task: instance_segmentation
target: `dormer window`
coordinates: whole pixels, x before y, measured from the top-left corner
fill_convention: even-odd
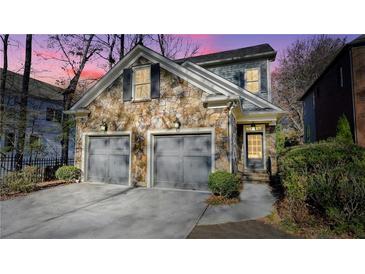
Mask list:
[[[151,68],[148,64],[148,66],[141,66],[133,68],[133,100],[138,101],[143,100],[147,100],[151,98]]]
[[[251,69],[246,69],[245,72],[244,76],[245,78],[245,89],[253,93],[255,93],[259,92],[261,88],[260,77],[260,69],[258,68],[249,68]]]

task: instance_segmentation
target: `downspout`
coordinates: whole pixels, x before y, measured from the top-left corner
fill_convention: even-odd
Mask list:
[[[229,158],[230,168],[230,172],[233,173],[233,141],[232,130],[233,132],[231,119],[232,115],[232,110],[234,106],[235,108],[235,103],[231,102],[230,102],[228,106],[229,111],[228,112],[228,129],[229,147]]]

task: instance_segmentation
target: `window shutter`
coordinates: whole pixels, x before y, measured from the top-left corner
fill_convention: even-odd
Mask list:
[[[123,101],[131,101],[132,99],[132,69],[124,69],[123,72]]]
[[[151,65],[151,97],[152,99],[159,98],[160,96],[160,67],[159,63],[157,63]]]

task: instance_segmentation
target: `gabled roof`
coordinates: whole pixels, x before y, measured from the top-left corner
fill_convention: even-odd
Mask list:
[[[275,60],[276,55],[276,51],[268,44],[261,44],[259,45],[231,50],[214,53],[197,56],[175,60],[175,62],[180,63],[184,63],[185,61],[189,61],[196,64],[201,65],[212,65],[217,63],[237,61],[247,59],[262,58],[266,58],[271,60]]]
[[[220,86],[225,89],[236,94],[241,98],[257,106],[261,109],[271,109],[277,111],[283,111],[282,109],[276,106],[270,102],[250,92],[245,89],[238,86],[224,78],[204,68],[192,63],[188,61],[182,64],[182,66],[187,68],[195,73],[200,75],[205,78],[213,82],[216,86]]]
[[[29,95],[34,97],[41,98],[47,100],[59,101],[63,101],[63,89],[59,87],[43,82],[33,78],[30,78],[29,89]],[[22,89],[23,75],[12,71],[8,70],[6,80],[6,94],[19,95]],[[2,76],[2,70],[4,69],[0,68],[0,76]]]
[[[361,35],[356,38],[350,42],[341,47],[332,58],[328,64],[323,70],[321,74],[317,77],[299,99],[299,101],[303,101],[304,99],[315,85],[326,73],[331,66],[337,61],[338,57],[342,55],[345,51],[353,47],[364,45],[365,45],[365,35]]]
[[[174,74],[206,92],[210,96],[208,97],[224,96],[227,100],[243,98],[261,108],[272,108],[276,110],[281,111],[280,109],[269,102],[241,88],[219,76],[207,70],[187,61],[184,65],[180,65],[150,49],[142,45],[137,45],[105,75],[92,87],[73,105],[70,111],[75,111],[86,107],[109,86],[123,73],[123,69],[129,67],[142,56],[152,62],[159,63],[160,67]]]

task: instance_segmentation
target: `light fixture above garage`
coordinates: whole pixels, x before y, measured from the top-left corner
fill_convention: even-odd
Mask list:
[[[178,119],[177,117],[174,122],[174,125],[175,129],[179,129],[181,127],[181,123]]]
[[[100,131],[106,132],[107,130],[107,123],[104,121],[103,121],[100,126]]]

